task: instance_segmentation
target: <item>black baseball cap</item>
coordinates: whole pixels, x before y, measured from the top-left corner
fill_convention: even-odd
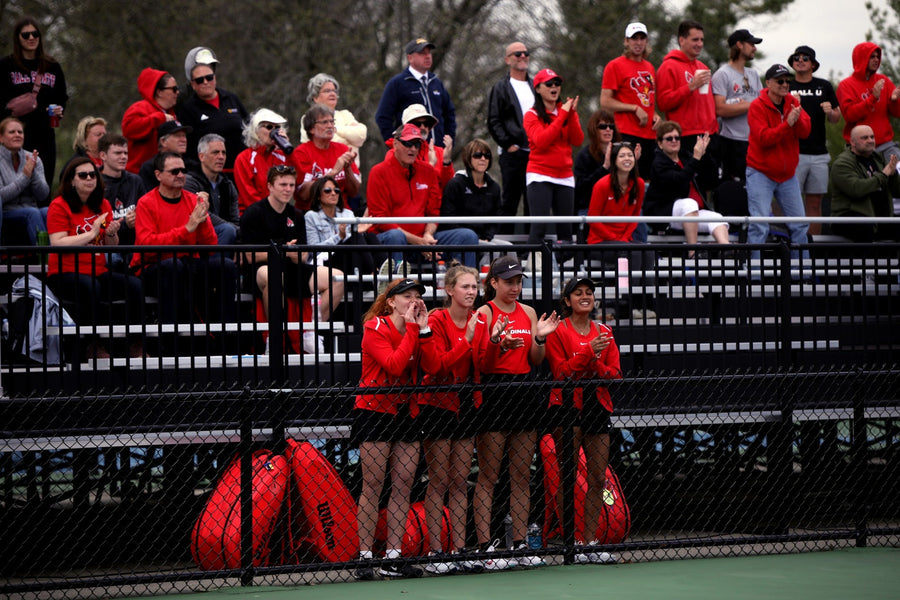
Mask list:
[[[521,264],[516,258],[508,255],[504,255],[494,260],[490,266],[489,277],[494,277],[505,280],[519,275],[526,276],[523,271]]]
[[[190,134],[193,130],[192,126],[182,125],[177,119],[165,122],[159,126],[157,131],[160,138],[174,133],[180,131],[184,131]]]
[[[728,38],[728,44],[730,48],[739,42],[748,42],[754,44],[758,44],[762,42],[762,38],[758,38],[754,36],[746,29],[740,29],[733,32]]]
[[[585,285],[593,291],[596,289],[596,284],[589,278],[581,278],[577,279],[573,278],[568,281],[565,285],[562,294],[563,298],[569,297],[579,285]]]
[[[765,76],[765,80],[775,79],[779,77],[789,77],[793,78],[793,75],[789,69],[785,66],[780,64],[774,64],[766,71]]]
[[[405,47],[405,52],[407,55],[422,52],[426,48],[434,49],[437,46],[424,38],[416,38],[408,43]]]
[[[407,291],[413,289],[417,290],[420,294],[424,294],[426,290],[425,286],[414,279],[407,278],[402,280],[396,285],[387,291],[386,297],[390,297]]]

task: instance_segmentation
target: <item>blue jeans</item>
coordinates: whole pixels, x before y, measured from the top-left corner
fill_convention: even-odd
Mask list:
[[[477,246],[479,242],[477,234],[469,228],[455,228],[455,229],[437,231],[434,235],[438,245],[468,245]],[[377,234],[379,241],[384,245],[407,245],[405,234],[398,227]],[[476,255],[476,249],[464,252],[449,252],[450,256],[458,260],[467,266],[477,268]],[[396,262],[403,260],[403,252],[391,252],[391,259]],[[422,247],[420,251],[427,251],[427,247]]]
[[[3,216],[0,222],[5,221],[0,227],[5,226],[7,232],[18,230],[19,231],[24,230],[28,237],[29,245],[33,246],[37,245],[37,231],[46,231],[46,220],[47,208],[41,209],[33,207],[15,207],[2,210]]]
[[[781,183],[777,183],[761,172],[748,166],[746,170],[748,202],[750,216],[761,217],[771,216],[771,202],[773,195],[779,204],[784,216],[791,217],[799,217],[806,216],[799,184],[795,176]],[[769,223],[750,223],[748,230],[747,242],[751,244],[758,244],[765,243],[769,230]],[[797,246],[807,243],[809,223],[788,223],[787,227],[790,233],[792,245]],[[792,258],[797,258],[799,254],[799,249],[792,249],[791,254]],[[753,251],[753,257],[758,259],[759,251]],[[804,256],[809,255],[804,251]]]
[[[218,245],[235,245],[237,238],[238,230],[237,226],[232,223],[227,221],[223,221],[214,227],[218,240]]]

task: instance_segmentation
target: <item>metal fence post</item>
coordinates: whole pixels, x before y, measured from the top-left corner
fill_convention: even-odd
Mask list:
[[[242,586],[252,586],[254,577],[253,554],[253,536],[252,467],[253,420],[251,395],[249,386],[245,386],[240,396],[240,438],[239,445],[240,469],[240,505],[241,509],[240,538],[240,581]]]
[[[854,474],[856,481],[854,485],[856,491],[853,504],[856,508],[854,517],[856,534],[856,547],[866,547],[868,534],[868,516],[870,504],[867,447],[868,449],[867,426],[865,414],[865,407],[866,401],[864,391],[868,387],[862,383],[862,377],[858,377],[859,383],[853,398],[853,412],[850,462],[851,466],[850,472]],[[855,371],[861,371],[858,366]]]
[[[284,361],[285,329],[284,325],[286,321],[284,311],[283,275],[284,267],[286,263],[279,247],[274,243],[269,246],[267,259],[268,275],[268,344],[270,381],[281,383],[285,381],[286,373]]]

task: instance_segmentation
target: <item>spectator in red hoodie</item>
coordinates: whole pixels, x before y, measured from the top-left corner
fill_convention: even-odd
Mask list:
[[[882,58],[882,49],[873,42],[863,42],[855,46],[852,53],[853,74],[839,83],[837,93],[840,109],[845,121],[843,132],[844,139],[850,144],[852,129],[859,125],[868,125],[875,132],[876,151],[881,153],[887,161],[891,154],[900,155],[900,147],[893,139],[893,131],[889,117],[900,117],[900,89],[895,86],[887,76],[878,73]]]
[[[699,58],[704,45],[704,32],[701,24],[693,20],[686,20],[680,23],[678,30],[678,49],[671,50],[666,56],[657,71],[657,108],[666,114],[666,120],[678,122],[682,128],[681,147],[690,154],[699,135],[707,134],[711,137],[708,152],[718,165],[719,148],[718,129],[714,96],[711,89],[711,71]],[[700,182],[705,189],[714,189],[718,183],[717,168],[714,176],[706,177]],[[650,173],[641,173],[646,177]]]
[[[551,69],[543,69],[537,73],[533,81],[536,96],[534,106],[524,114],[523,123],[531,150],[526,171],[527,196],[531,216],[571,216],[575,215],[574,200],[575,182],[573,168],[572,147],[580,146],[585,141],[577,112],[578,96],[561,101],[562,78]],[[547,223],[536,222],[531,225],[528,244],[540,244],[544,239],[547,228]],[[557,238],[560,242],[571,243],[572,233],[572,224],[557,223],[556,228]]]
[[[174,77],[167,72],[146,67],[137,78],[138,89],[143,99],[131,105],[126,111],[122,120],[122,133],[128,140],[129,157],[126,170],[136,174],[144,162],[152,159],[158,152],[157,128],[167,121],[175,120],[175,106],[179,91]]]
[[[748,204],[751,216],[765,217],[771,215],[771,200],[774,194],[785,216],[806,216],[798,180],[795,175],[799,159],[799,140],[807,137],[811,130],[810,118],[800,105],[800,101],[789,93],[791,74],[785,65],[775,64],[766,71],[765,78],[766,87],[751,104],[748,113],[750,132],[747,160],[747,182]],[[765,243],[769,228],[768,223],[750,223],[747,242],[753,244]],[[797,245],[807,243],[808,223],[787,223],[792,243]],[[793,250],[791,255],[796,256],[798,251]],[[754,251],[754,257],[758,257],[759,251]]]

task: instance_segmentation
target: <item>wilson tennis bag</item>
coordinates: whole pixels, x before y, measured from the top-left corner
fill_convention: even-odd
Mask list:
[[[409,510],[405,530],[402,541],[401,554],[406,557],[427,555],[430,550],[430,540],[425,513],[424,502],[411,503]],[[387,528],[387,509],[380,509],[375,534],[374,548],[376,555],[383,555],[386,548]],[[450,552],[452,545],[450,519],[450,513],[448,507],[443,507],[443,514],[441,532],[441,547],[444,552]]]
[[[235,569],[240,567],[241,525],[240,482],[240,459],[236,456],[221,475],[194,526],[191,541],[191,551],[194,561],[201,569],[208,570]],[[253,566],[267,566],[270,559],[270,540],[285,498],[289,479],[288,463],[284,456],[276,455],[267,450],[258,450],[252,454],[252,489],[253,517],[252,522]]]
[[[359,542],[357,520],[357,505],[340,476],[324,455],[310,443],[288,439],[286,453],[292,476],[292,481],[288,502],[288,531],[286,537],[286,546],[283,550],[285,563],[293,564],[304,562],[339,562],[357,559],[359,551]]]
[[[595,537],[599,544],[611,544],[620,543],[626,539],[630,531],[631,523],[630,510],[625,499],[619,480],[612,467],[607,466],[605,487],[603,491],[603,502],[598,521]],[[540,441],[540,448],[544,471],[545,512],[543,534],[544,541],[562,533],[562,514],[557,504],[557,496],[560,484],[560,472],[557,459],[554,440],[550,434],[546,434]],[[584,505],[587,488],[587,470],[585,452],[580,448],[575,491],[575,538],[583,541],[584,523]]]

